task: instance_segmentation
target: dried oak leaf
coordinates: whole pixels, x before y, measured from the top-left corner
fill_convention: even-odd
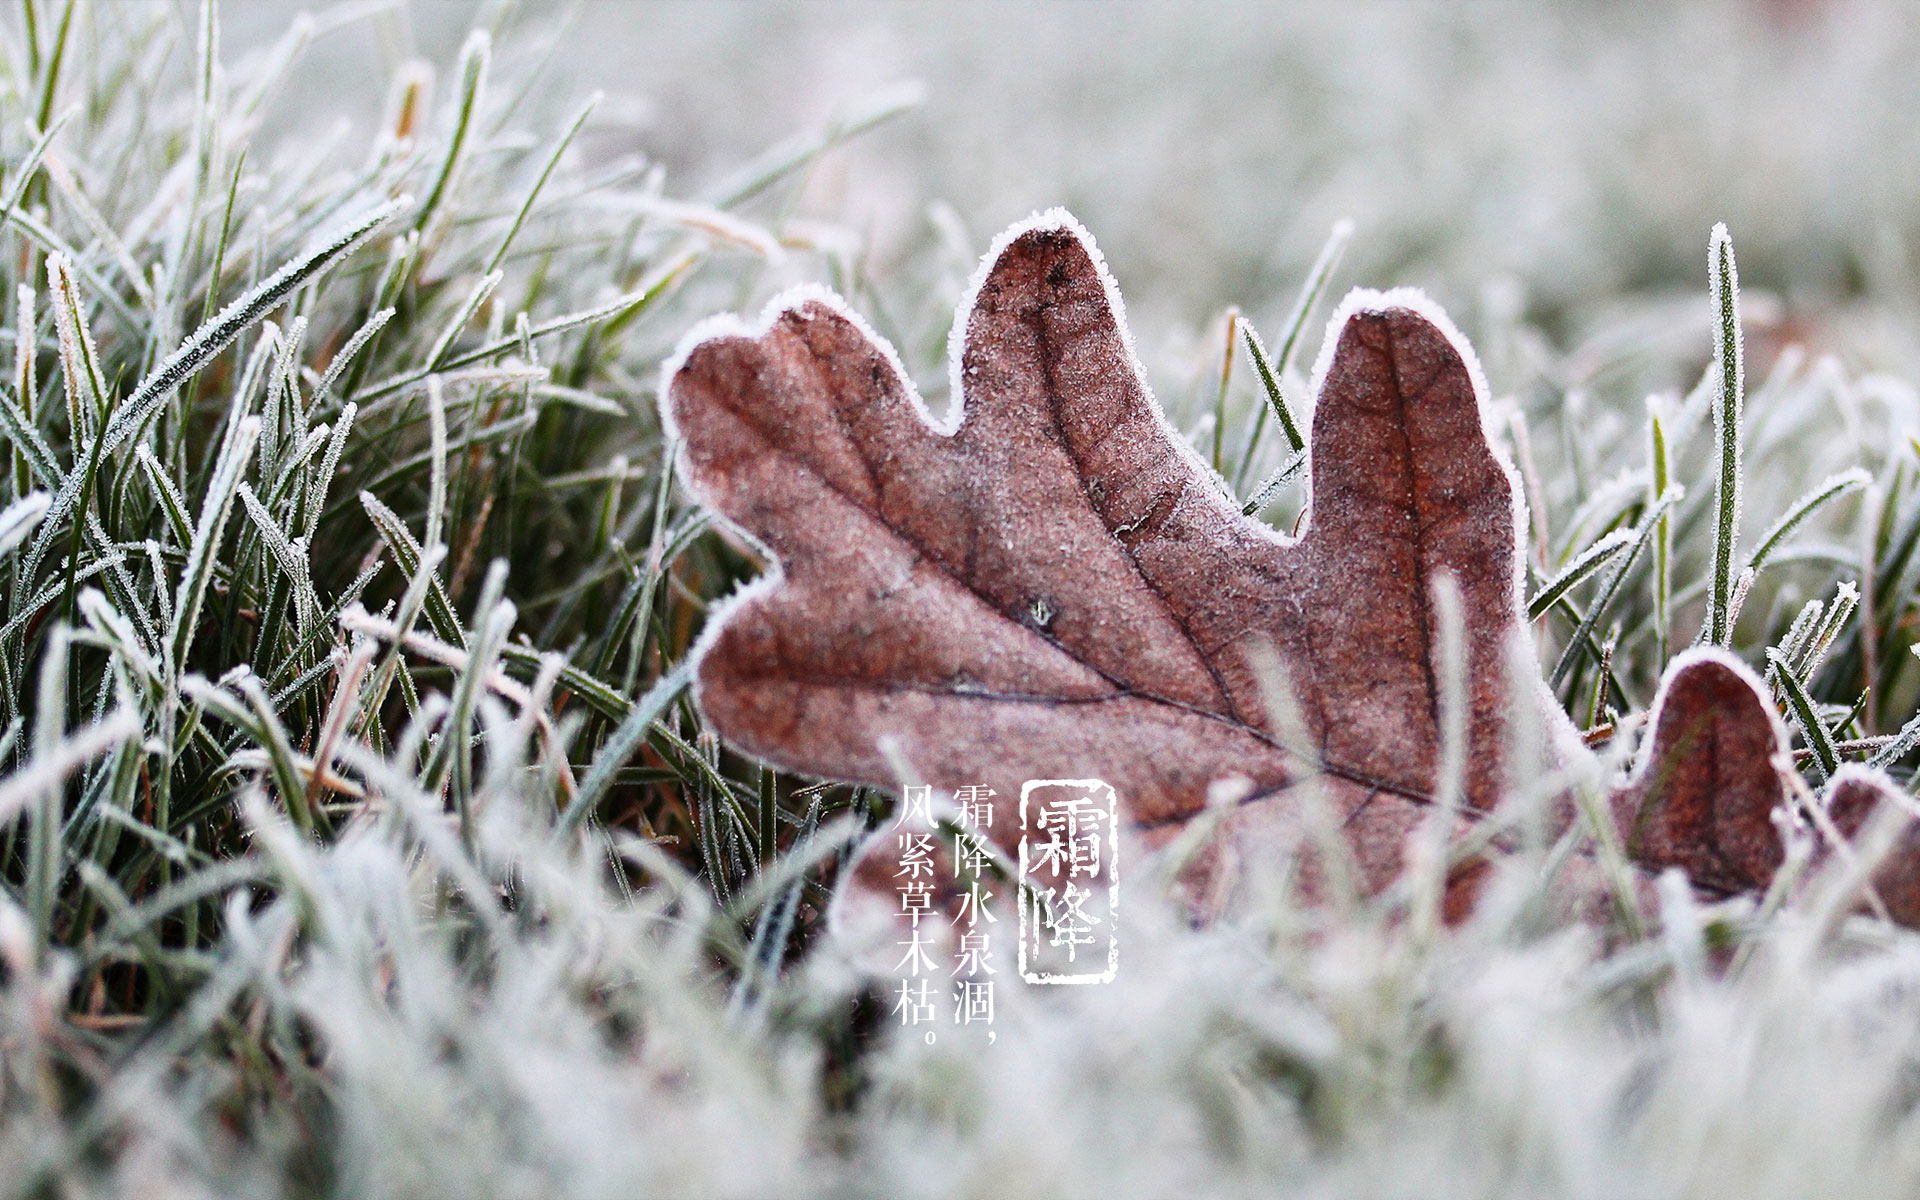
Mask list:
[[[697,649],[696,702],[723,739],[745,753],[809,775],[893,786],[900,758],[939,789],[984,784],[997,792],[996,837],[1017,836],[1015,806],[1026,779],[1101,777],[1116,786],[1136,837],[1149,846],[1168,839],[1205,806],[1210,782],[1237,775],[1250,783],[1218,842],[1251,855],[1298,814],[1283,799],[1304,775],[1315,772],[1346,828],[1366,885],[1380,887],[1400,872],[1403,842],[1435,790],[1438,752],[1435,579],[1451,574],[1461,601],[1470,709],[1462,820],[1492,808],[1508,778],[1532,778],[1547,764],[1507,762],[1514,664],[1553,734],[1542,757],[1563,754],[1572,729],[1544,688],[1521,622],[1518,485],[1486,437],[1485,385],[1470,349],[1438,309],[1417,292],[1354,292],[1336,314],[1315,371],[1310,520],[1297,540],[1248,518],[1164,416],[1145,384],[1123,323],[1120,296],[1088,234],[1057,211],[1004,233],[955,324],[952,421],[935,423],[889,347],[832,295],[812,290],[776,302],[756,326],[728,317],[698,328],[665,376],[663,406],[692,493],[769,552],[779,568],[714,612]],[[1277,657],[1298,699],[1307,745],[1283,745],[1263,702],[1258,663]]]

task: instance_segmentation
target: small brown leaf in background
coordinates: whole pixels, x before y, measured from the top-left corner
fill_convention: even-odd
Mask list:
[[[1722,895],[1767,888],[1786,854],[1777,820],[1787,793],[1778,766],[1788,753],[1787,733],[1759,678],[1722,650],[1694,650],[1677,658],[1666,673],[1654,705],[1651,734],[1631,779],[1613,795],[1614,814],[1631,860],[1648,872],[1679,866],[1697,887]],[[1870,883],[1887,916],[1902,924],[1920,928],[1920,823],[1914,823],[1915,804],[1883,771],[1852,762],[1837,770],[1819,801],[1827,820],[1812,823],[1816,866],[1834,857],[1833,833],[1851,842],[1863,834],[1883,804],[1893,806],[1909,819],[1890,851],[1873,870]]]
[[[1772,815],[1785,793],[1773,758],[1785,747],[1785,732],[1774,707],[1752,673],[1726,653],[1709,649],[1691,651],[1676,658],[1664,676],[1651,716],[1651,731],[1631,780],[1614,794],[1614,814],[1630,859],[1650,870],[1680,866],[1696,885],[1726,894],[1766,886],[1785,855]]]
[[[1852,840],[1865,831],[1883,805],[1892,806],[1906,816],[1908,821],[1889,855],[1877,867],[1871,875],[1872,888],[1892,919],[1910,927],[1920,927],[1920,823],[1914,822],[1915,804],[1883,771],[1849,763],[1838,770],[1828,785],[1825,802],[1829,819],[1838,832]]]
[[[760,332],[734,326],[695,343],[664,391],[685,478],[700,499],[765,545],[783,568],[714,615],[698,666],[696,700],[725,740],[749,754],[813,775],[891,786],[897,778],[880,745],[889,737],[920,776],[943,790],[985,783],[1005,807],[995,833],[1009,832],[1025,779],[1098,776],[1116,786],[1136,832],[1150,845],[1168,839],[1203,807],[1210,781],[1235,774],[1253,782],[1231,826],[1234,841],[1293,818],[1282,800],[1305,767],[1321,771],[1369,887],[1398,875],[1404,841],[1434,790],[1439,749],[1433,582],[1444,571],[1456,580],[1462,602],[1469,713],[1464,811],[1486,812],[1503,792],[1512,691],[1505,671],[1521,632],[1515,482],[1489,445],[1482,419],[1484,389],[1467,348],[1417,293],[1355,293],[1335,320],[1313,417],[1310,525],[1297,542],[1247,518],[1165,418],[1144,385],[1119,315],[1119,296],[1085,233],[1059,213],[1008,234],[962,320],[961,419],[952,434],[936,429],[889,351],[834,300],[817,294],[777,309]],[[1276,652],[1298,696],[1311,745],[1283,747],[1270,727],[1255,662]],[[1572,733],[1534,673],[1527,683],[1557,734]],[[1527,778],[1542,764],[1513,764]]]

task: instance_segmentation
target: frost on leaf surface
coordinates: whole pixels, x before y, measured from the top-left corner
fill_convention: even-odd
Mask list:
[[[662,390],[684,477],[697,497],[767,548],[779,568],[714,615],[699,651],[696,699],[710,723],[739,750],[801,773],[895,785],[886,744],[935,787],[992,786],[1005,815],[991,831],[1015,834],[1012,806],[1025,779],[1099,777],[1115,785],[1137,838],[1164,843],[1204,807],[1210,782],[1238,775],[1251,783],[1216,841],[1214,861],[1253,854],[1299,816],[1290,794],[1312,773],[1344,823],[1367,885],[1379,887],[1400,871],[1403,841],[1435,793],[1441,716],[1434,581],[1449,574],[1461,596],[1468,715],[1462,821],[1492,809],[1509,778],[1533,778],[1549,763],[1508,763],[1509,664],[1532,660],[1519,615],[1516,484],[1485,436],[1483,383],[1468,347],[1437,309],[1416,292],[1355,292],[1335,316],[1316,373],[1309,524],[1296,541],[1244,516],[1161,413],[1130,350],[1118,293],[1087,233],[1058,212],[1004,234],[956,328],[957,427],[937,429],[888,348],[834,298],[817,292],[775,306],[758,328],[732,322],[699,330]],[[1264,702],[1260,665],[1279,660],[1305,730],[1284,740]],[[1519,691],[1569,733],[1534,669]]]

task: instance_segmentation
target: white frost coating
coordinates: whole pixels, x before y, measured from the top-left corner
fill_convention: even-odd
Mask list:
[[[1619,470],[1605,480],[1593,486],[1587,499],[1578,506],[1561,531],[1561,536],[1574,541],[1581,539],[1590,525],[1604,517],[1603,524],[1614,522],[1629,508],[1642,502],[1650,488],[1650,474],[1645,468],[1627,467]]]
[[[1764,681],[1742,661],[1724,648],[1711,645],[1691,647],[1672,659],[1663,674],[1656,692],[1656,698],[1644,726],[1647,732],[1636,751],[1634,765],[1626,780],[1630,786],[1643,782],[1651,764],[1653,742],[1670,695],[1672,681],[1680,672],[1701,661],[1714,661],[1728,669],[1753,691],[1759,708],[1765,713],[1777,747],[1786,747],[1788,734]]]
[[[1568,590],[1605,560],[1636,540],[1635,532],[1630,528],[1615,528],[1591,544],[1551,578],[1542,585],[1530,605],[1537,602],[1539,596],[1547,594],[1565,585]]]
[[[4,511],[0,511],[0,555],[5,555],[34,530],[51,506],[51,497],[45,491],[34,491],[9,505]]]

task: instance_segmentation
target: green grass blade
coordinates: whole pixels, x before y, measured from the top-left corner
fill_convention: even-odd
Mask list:
[[[1787,661],[1777,650],[1769,649],[1767,653],[1769,665],[1787,700],[1789,714],[1811,750],[1818,778],[1823,784],[1838,768],[1838,756],[1830,734],[1820,719],[1818,711],[1804,686]]]
[[[1306,440],[1284,396],[1281,382],[1313,312],[1346,250],[1354,229],[1353,222],[1344,219],[1336,222],[1307,276],[1288,319],[1277,356],[1271,357],[1250,321],[1243,324],[1246,347],[1269,402],[1269,408],[1260,410],[1243,448],[1234,478],[1237,490],[1243,486],[1270,409],[1279,422],[1292,450],[1297,452],[1305,449]]]
[[[1664,668],[1670,653],[1672,587],[1671,576],[1672,542],[1672,515],[1664,512],[1658,520],[1652,545],[1653,565],[1651,579],[1655,644],[1654,657],[1656,666]],[[1649,415],[1649,502],[1655,504],[1671,483],[1671,459],[1664,425],[1659,414],[1655,412]]]
[[[1563,681],[1581,652],[1587,649],[1595,630],[1611,606],[1634,563],[1651,538],[1655,522],[1672,508],[1685,494],[1677,483],[1670,488],[1642,519],[1634,534],[1634,539],[1624,556],[1620,557],[1603,584],[1598,595],[1573,636],[1568,641],[1550,676],[1551,684],[1557,688]]]
[[[1527,604],[1528,619],[1537,619],[1551,609],[1559,599],[1636,541],[1634,531],[1616,527],[1585,549],[1539,589]]]
[[[1863,468],[1853,468],[1828,479],[1800,498],[1762,534],[1744,568],[1757,571],[1765,564],[1780,545],[1798,526],[1829,503],[1851,492],[1865,487],[1872,478]]]
[[[1717,392],[1712,406],[1719,468],[1715,496],[1712,577],[1704,636],[1710,644],[1728,646],[1732,632],[1732,596],[1736,573],[1734,563],[1741,503],[1741,434],[1744,381],[1743,343],[1738,306],[1738,275],[1730,236],[1724,223],[1713,227],[1709,258],[1710,288],[1716,320],[1714,359],[1717,370]]]
[[[504,234],[481,273],[490,276],[499,267],[564,153],[588,118],[603,98],[603,93],[595,91],[567,123]]]
[[[429,236],[467,155],[478,109],[482,101],[491,53],[491,40],[484,31],[475,30],[469,36],[462,50],[459,63],[459,93],[454,112],[454,121],[439,169],[416,216],[413,229],[425,239]]]
[[[167,645],[169,670],[177,673],[183,668],[199,621],[199,615],[214,575],[218,552],[246,463],[258,438],[260,422],[257,415],[247,415],[234,428],[234,434],[223,449],[190,542],[186,545],[188,556],[174,604],[174,618]]]
[[[691,681],[691,663],[683,662],[658,680],[631,708],[614,732],[600,748],[589,773],[560,819],[559,829],[569,832],[577,828],[594,809],[619,772],[647,738],[651,730]]]

